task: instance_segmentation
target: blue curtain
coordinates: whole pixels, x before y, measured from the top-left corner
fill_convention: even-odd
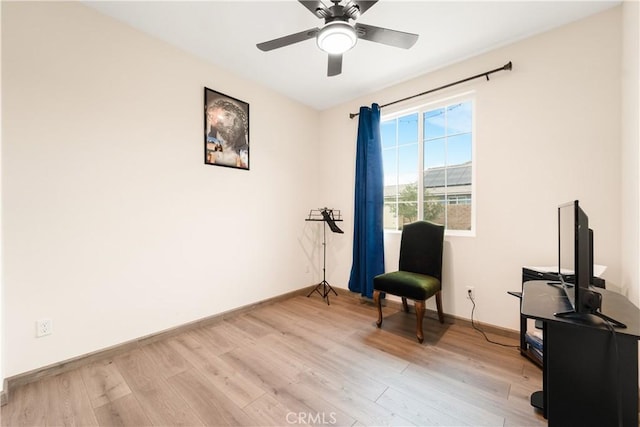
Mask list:
[[[383,177],[380,126],[380,110],[378,104],[373,104],[371,108],[367,107],[361,107],[359,113],[356,160],[353,259],[348,288],[352,291],[371,298],[373,294],[373,277],[384,272],[383,221]]]

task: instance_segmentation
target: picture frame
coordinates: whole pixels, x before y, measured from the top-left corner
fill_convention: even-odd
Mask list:
[[[221,166],[246,170],[250,170],[249,137],[249,104],[233,97],[205,87],[204,92],[204,159],[205,165]]]

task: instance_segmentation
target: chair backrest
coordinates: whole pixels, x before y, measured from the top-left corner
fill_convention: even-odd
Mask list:
[[[443,251],[444,226],[425,221],[417,221],[412,223],[404,225],[402,233],[401,242],[399,264],[399,270],[429,275],[441,280]]]

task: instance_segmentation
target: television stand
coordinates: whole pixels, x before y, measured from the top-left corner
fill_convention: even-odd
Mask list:
[[[594,311],[596,312],[590,313],[592,314],[604,320],[604,321],[609,323],[615,327],[623,329],[627,328],[627,325],[612,318],[598,311]]]
[[[586,319],[586,315],[592,315],[597,317],[617,328],[624,329],[628,326],[598,311],[595,311],[587,313],[580,313],[573,311],[564,311],[562,312],[553,313],[555,317],[573,319],[577,321],[584,320]]]
[[[559,282],[553,281],[551,282],[547,282],[547,285],[557,287],[562,287],[562,282]]]
[[[558,280],[557,273],[550,272],[554,267],[545,267],[538,269],[535,267],[523,267],[522,270],[522,282],[521,280],[522,290],[524,289],[524,283],[533,280],[544,280],[549,281],[550,284]],[[542,361],[534,354],[526,340],[526,335],[528,327],[527,317],[521,314],[520,317],[520,351],[521,355],[527,358],[540,368],[542,368]],[[520,299],[520,307],[522,304],[522,291],[518,292],[514,291],[508,291],[509,294]],[[542,329],[542,322],[538,320],[536,322],[536,329]]]
[[[531,404],[542,410],[549,426],[612,426],[617,425],[638,426],[638,341],[640,337],[640,310],[622,295],[605,289],[598,290],[602,295],[602,309],[629,327],[625,329],[611,330],[600,321],[590,321],[588,316],[582,315],[578,318],[573,315],[559,317],[554,314],[566,310],[569,304],[562,289],[547,285],[547,280],[527,281],[523,286],[521,316],[542,321],[544,340],[543,373],[543,391],[531,394]],[[596,312],[595,317],[603,313]]]
[[[613,318],[608,316],[601,312],[602,302],[602,294],[594,291],[585,289],[581,291],[588,297],[588,302],[584,308],[586,311],[576,312],[575,310],[571,310],[554,313],[555,317],[571,318],[578,320],[587,320],[587,315],[593,315],[603,320],[614,327],[624,329],[628,327],[625,324]]]

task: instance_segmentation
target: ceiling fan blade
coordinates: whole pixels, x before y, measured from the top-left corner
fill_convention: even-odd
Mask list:
[[[321,18],[325,18],[330,16],[330,12],[323,3],[322,1],[318,0],[298,0],[303,6],[313,13],[316,17]]]
[[[355,26],[358,36],[358,38],[391,46],[407,49],[411,48],[415,44],[418,39],[419,35],[417,34],[403,32],[369,25],[356,23]]]
[[[356,19],[363,14],[370,8],[377,3],[378,0],[350,0],[344,7],[344,9],[348,15],[352,19]],[[355,6],[355,10],[353,9]]]
[[[260,43],[256,45],[260,50],[264,51],[268,51],[287,46],[293,44],[315,37],[319,30],[318,28],[314,28],[308,30],[274,39],[266,42]]]
[[[329,54],[328,59],[328,70],[327,75],[329,77],[341,74],[342,64],[342,54]]]

